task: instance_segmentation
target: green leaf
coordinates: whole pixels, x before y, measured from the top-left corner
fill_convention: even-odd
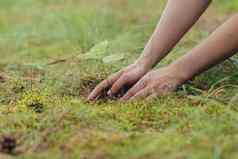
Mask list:
[[[109,43],[106,39],[106,41],[104,41],[96,45],[92,48],[91,47],[90,51],[84,54],[80,54],[78,57],[81,59],[87,60],[92,59],[100,60],[107,54],[107,50],[109,45]]]
[[[124,57],[125,59],[124,54],[113,54],[115,55],[110,55],[103,58],[103,62],[106,63],[113,63],[124,59]]]

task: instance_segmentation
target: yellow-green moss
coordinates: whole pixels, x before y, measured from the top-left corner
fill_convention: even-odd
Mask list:
[[[31,90],[24,92],[20,98],[13,107],[12,110],[12,111],[17,112],[21,111],[22,112],[27,111],[31,111],[36,113],[40,113],[41,112],[49,106],[52,102],[52,97],[50,97],[49,91],[46,89],[40,90],[42,89],[32,88]]]

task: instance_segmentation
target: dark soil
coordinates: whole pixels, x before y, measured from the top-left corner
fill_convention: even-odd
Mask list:
[[[42,103],[38,102],[33,102],[27,106],[33,109],[33,111],[35,111],[37,113],[42,113],[44,108],[44,105]]]
[[[17,141],[15,137],[11,136],[3,136],[0,141],[0,152],[1,152],[9,154],[14,154],[14,151],[17,145]]]
[[[6,82],[7,78],[5,74],[4,76],[4,74],[0,72],[0,83]]]

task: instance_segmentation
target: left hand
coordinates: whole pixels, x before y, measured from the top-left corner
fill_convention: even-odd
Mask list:
[[[145,98],[150,97],[155,97],[161,95],[174,91],[180,86],[184,83],[184,81],[182,77],[176,69],[176,68],[165,67],[165,68],[160,69],[155,71],[151,71],[148,73],[131,88],[121,99],[123,101],[132,100],[136,100]]]

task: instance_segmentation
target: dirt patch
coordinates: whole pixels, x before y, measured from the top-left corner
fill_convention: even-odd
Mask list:
[[[0,83],[1,83],[5,82],[5,78],[4,77],[0,75]]]
[[[80,94],[82,97],[87,98],[87,97],[94,88],[96,87],[100,80],[96,79],[81,79],[80,84]],[[106,92],[103,92],[104,95],[106,95]]]
[[[14,154],[15,152],[15,150],[17,146],[17,140],[14,136],[8,135],[4,135],[6,136],[2,136],[0,140],[0,152],[6,153],[9,154]]]
[[[33,109],[32,110],[36,112],[37,113],[42,113],[44,109],[44,105],[41,103],[37,101],[34,101],[27,106]]]
[[[7,81],[8,77],[5,73],[0,72],[0,83],[3,83]]]

